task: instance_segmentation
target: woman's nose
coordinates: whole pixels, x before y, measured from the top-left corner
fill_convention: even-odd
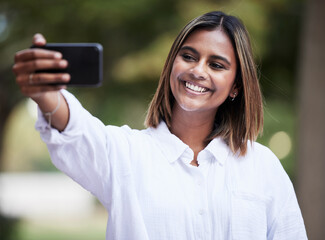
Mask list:
[[[197,62],[190,70],[190,74],[194,81],[195,80],[206,80],[208,76],[206,67],[204,63],[205,62]]]

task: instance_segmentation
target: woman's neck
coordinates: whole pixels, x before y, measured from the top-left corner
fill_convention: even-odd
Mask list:
[[[194,153],[194,158],[191,164],[197,166],[198,166],[197,161],[197,157],[198,153],[206,147],[207,143],[206,139],[213,129],[215,114],[210,114],[189,112],[181,110],[173,107],[173,112],[170,131],[180,139],[192,149]]]

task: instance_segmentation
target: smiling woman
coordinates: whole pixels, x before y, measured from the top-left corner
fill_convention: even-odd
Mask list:
[[[204,136],[198,141],[207,143],[217,136],[221,136],[235,154],[238,150],[240,155],[245,155],[248,141],[254,141],[262,130],[263,122],[263,110],[262,97],[260,89],[248,33],[242,23],[238,18],[218,12],[213,12],[198,17],[185,26],[176,39],[171,49],[162,73],[157,91],[150,105],[146,121],[146,125],[150,127],[157,127],[163,118],[168,127],[172,128],[172,118],[176,118],[173,114],[180,102],[178,98],[174,106],[175,99],[178,95],[173,92],[176,88],[173,79],[179,80],[179,91],[183,84],[188,90],[188,96],[192,95],[191,100],[193,104],[199,99],[204,99],[198,97],[194,98],[198,92],[207,93],[201,96],[218,96],[218,99],[210,100],[214,112],[207,118],[203,113],[196,115],[202,119],[209,120],[204,131],[200,131]],[[176,67],[183,67],[184,71],[179,76],[172,76]],[[193,122],[193,115],[185,117]],[[203,144],[196,154],[204,148]],[[221,87],[229,84],[228,89]],[[187,82],[183,79],[185,74]]]
[[[202,138],[209,136],[214,123],[216,114],[220,105],[229,97],[233,97],[237,95],[239,90],[236,86],[235,81],[237,65],[234,50],[230,41],[226,34],[220,29],[209,30],[202,29],[194,31],[187,39],[175,58],[170,77],[170,86],[172,94],[176,101],[172,109],[173,118],[172,116],[171,126],[175,122],[181,122],[185,125],[187,120],[193,125],[201,125],[201,136],[196,139],[202,140]],[[193,164],[197,165],[196,159],[198,153],[201,149],[195,152]],[[188,145],[193,149],[199,144],[194,142]],[[181,128],[177,127],[174,132]],[[202,123],[204,123],[205,128],[204,129]],[[206,146],[202,145],[202,149]]]
[[[106,126],[87,111],[71,93],[60,89],[69,81],[61,75],[42,75],[34,71],[48,65],[65,67],[67,62],[57,53],[39,49],[29,49],[17,53],[13,69],[17,76],[16,80],[23,94],[30,97],[39,105],[39,116],[36,127],[48,147],[53,164],[98,198],[108,211],[107,239],[143,240],[246,239],[306,239],[304,224],[292,184],[277,158],[270,150],[254,141],[261,129],[263,122],[262,99],[247,31],[239,19],[220,12],[210,12],[191,21],[179,34],[170,51],[160,78],[157,90],[149,108],[146,120],[147,129],[139,131],[128,127]],[[46,42],[43,36],[38,34],[32,43],[42,47]],[[50,84],[54,77],[61,79],[62,86],[54,86]],[[30,76],[38,78],[37,82],[30,82]],[[48,116],[47,112],[51,114],[51,125]]]

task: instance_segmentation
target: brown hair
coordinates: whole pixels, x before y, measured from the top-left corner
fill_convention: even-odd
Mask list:
[[[215,119],[215,127],[207,139],[207,142],[218,136],[222,137],[229,146],[233,153],[239,153],[239,155],[245,155],[247,150],[247,142],[256,140],[259,133],[262,132],[263,122],[263,109],[262,96],[260,88],[248,33],[241,21],[237,18],[218,11],[214,11],[200,16],[194,19],[186,25],[178,35],[171,48],[162,71],[157,90],[153,98],[149,107],[145,123],[149,127],[157,127],[162,119],[164,120],[169,128],[171,127],[172,107],[175,100],[170,88],[170,76],[175,58],[182,45],[186,39],[194,30],[201,29],[211,29],[220,28],[225,32],[231,41],[235,52],[237,63],[237,70],[235,79],[235,83],[238,90],[238,95],[234,101],[227,99],[218,109]]]

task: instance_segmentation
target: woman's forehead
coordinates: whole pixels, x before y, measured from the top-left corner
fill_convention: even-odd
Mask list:
[[[220,28],[213,29],[198,29],[193,31],[186,39],[182,45],[181,49],[186,46],[192,47],[203,54],[214,55],[222,55],[226,57],[230,62],[235,61],[235,51],[231,41],[227,34]]]

